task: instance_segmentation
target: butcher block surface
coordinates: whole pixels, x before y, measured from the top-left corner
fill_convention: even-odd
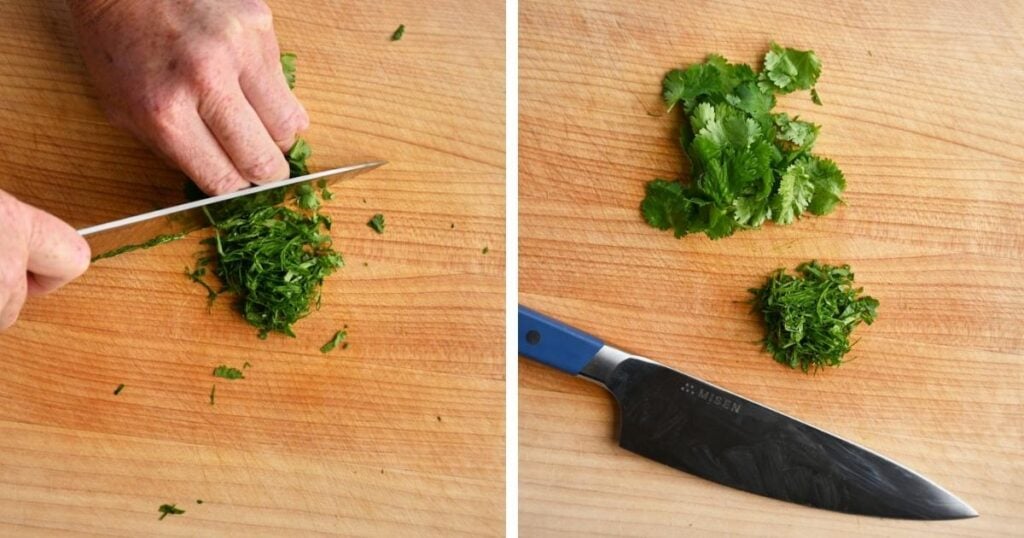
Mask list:
[[[297,94],[309,112],[312,171],[382,158],[390,164],[339,185],[325,211],[334,218],[332,236],[347,265],[325,281],[322,310],[295,324],[296,339],[274,334],[264,341],[222,299],[208,310],[205,291],[184,276],[205,235],[201,231],[177,242],[97,262],[82,278],[50,296],[30,300],[17,325],[0,339],[0,535],[110,535],[137,536],[500,535],[504,528],[504,2],[354,2],[298,0],[271,2],[281,49],[298,54]],[[104,120],[74,44],[64,2],[0,0],[0,136],[1,188],[80,227],[181,202],[184,177]],[[323,355],[318,348],[347,324],[349,347]],[[245,379],[230,381],[210,375],[218,364],[240,367],[248,361]],[[375,212],[386,215],[386,232],[379,236],[365,224]],[[158,507],[166,502],[186,511],[159,521]],[[407,26],[402,41],[389,40],[399,23]]]
[[[793,505],[733,490],[652,462],[617,447],[615,401],[601,388],[520,358],[520,522],[523,536],[895,536],[1020,536],[1024,531],[1024,158],[1024,15],[1021,2],[676,2],[593,0],[554,2],[523,0],[520,7],[520,301],[631,351],[648,356],[862,444],[916,470],[960,496],[981,514],[976,519],[946,522],[908,522],[839,514]],[[699,62],[712,51],[758,68],[772,39],[786,46],[816,50],[824,67],[817,87],[824,106],[815,106],[806,91],[781,97],[777,109],[822,125],[816,152],[836,160],[849,181],[844,204],[828,217],[809,217],[785,227],[770,225],[714,242],[701,235],[678,239],[643,223],[638,208],[647,181],[690,174],[676,140],[680,118],[660,103],[661,78],[667,70]],[[750,309],[748,288],[759,286],[770,271],[812,259],[853,265],[857,284],[882,302],[876,324],[857,328],[849,363],[811,376],[782,366],[760,350],[761,325]]]

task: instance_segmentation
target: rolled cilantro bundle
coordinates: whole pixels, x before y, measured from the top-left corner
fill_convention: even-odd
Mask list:
[[[845,179],[834,161],[811,154],[820,126],[771,111],[776,103],[775,94],[811,89],[813,102],[821,104],[814,87],[821,71],[821,64],[813,52],[785,48],[773,43],[765,58],[764,72],[756,73],[746,64],[730,64],[724,57],[712,54],[704,63],[668,72],[663,81],[663,99],[670,110],[680,104],[688,121],[681,126],[680,144],[692,163],[690,183],[657,179],[648,183],[641,209],[644,218],[651,226],[665,230],[672,229],[677,237],[702,232],[712,239],[730,236],[738,229],[758,228],[767,220],[788,225],[807,211],[822,216],[833,211],[845,187]]]

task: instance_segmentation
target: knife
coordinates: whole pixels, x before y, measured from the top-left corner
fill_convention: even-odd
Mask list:
[[[205,212],[220,204],[240,198],[279,188],[289,187],[321,179],[325,181],[325,186],[329,186],[342,179],[351,177],[384,165],[385,161],[374,161],[332,169],[252,187],[230,193],[181,204],[80,229],[77,232],[86,239],[91,248],[93,255],[97,256],[128,245],[141,245],[155,239],[187,233],[206,226],[210,224]]]
[[[643,357],[610,346],[595,337],[520,305],[518,313],[518,353],[541,363],[600,384],[614,395],[620,411],[619,446],[648,458],[723,485],[785,501],[852,514],[919,520],[943,520],[975,517],[979,514],[957,497],[921,475],[877,453],[716,386]]]

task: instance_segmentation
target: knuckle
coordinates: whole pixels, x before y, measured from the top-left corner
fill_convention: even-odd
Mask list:
[[[237,189],[242,179],[235,170],[230,170],[217,174],[212,175],[203,183],[208,193],[212,195],[218,195],[233,192]]]
[[[247,0],[245,3],[246,12],[249,19],[254,26],[259,29],[268,29],[272,26],[273,20],[272,12],[269,6],[262,0]]]
[[[247,179],[257,181],[261,180],[282,179],[275,176],[279,171],[282,158],[275,155],[262,157],[255,161],[244,166],[242,172]]]

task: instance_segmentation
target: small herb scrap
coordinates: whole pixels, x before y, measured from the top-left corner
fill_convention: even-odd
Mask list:
[[[832,266],[811,261],[797,267],[795,276],[787,274],[784,269],[779,269],[770,276],[762,288],[752,289],[754,309],[763,315],[765,330],[764,347],[780,363],[807,372],[829,366],[839,366],[843,361],[843,357],[852,347],[849,337],[853,329],[862,322],[870,325],[876,318],[879,301],[869,296],[861,296],[862,289],[853,287],[854,275],[848,265]]]
[[[122,383],[117,386],[113,392],[114,395],[119,395],[124,388],[125,388],[125,384]]]
[[[210,405],[215,405],[215,392],[216,384],[213,384],[209,395],[209,401]]]
[[[486,254],[485,255],[489,253],[489,248],[488,246],[484,246],[482,250],[482,254]]]
[[[175,504],[164,504],[159,507],[160,516],[158,520],[162,520],[168,515],[180,515],[186,512],[182,509],[177,508]]]
[[[680,143],[691,164],[691,180],[686,184],[675,180],[655,179],[647,184],[641,212],[648,225],[665,230],[672,229],[676,237],[702,232],[712,239],[730,236],[738,230],[758,228],[769,219],[778,224],[789,224],[807,212],[817,215],[826,215],[834,210],[845,187],[845,178],[834,162],[811,153],[820,129],[817,125],[771,111],[776,103],[775,94],[814,88],[821,71],[821,64],[813,52],[785,48],[773,43],[764,60],[764,70],[758,75],[746,64],[731,64],[723,57],[712,53],[704,63],[670,71],[663,79],[663,98],[669,110],[680,104],[687,121],[681,126]],[[821,103],[814,90],[811,98]]]
[[[377,213],[367,222],[367,225],[377,233],[382,234],[384,233],[385,225],[385,219],[383,214]]]
[[[244,379],[243,371],[236,368],[231,367],[222,364],[216,367],[213,371],[212,376],[219,377],[231,380]]]
[[[290,89],[294,89],[296,82],[296,66],[297,56],[293,53],[282,53],[280,56],[280,60],[286,81]]]
[[[101,254],[94,256],[90,262],[95,262],[99,260],[117,256],[132,251],[151,248],[155,246],[174,241],[185,237],[186,233],[177,233],[175,234],[163,234],[153,238],[143,243],[127,245],[122,246]]]
[[[405,24],[400,24],[396,29],[391,36],[391,41],[396,41],[401,40],[404,35],[405,29]]]
[[[339,346],[347,337],[347,332],[343,330],[338,330],[335,334],[332,339],[323,345],[320,349],[320,353],[327,353]],[[347,346],[347,342],[343,346],[344,350]]]

